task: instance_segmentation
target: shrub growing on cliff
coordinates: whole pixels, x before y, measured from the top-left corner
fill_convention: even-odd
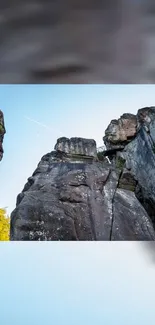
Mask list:
[[[104,161],[105,160],[104,151],[100,151],[97,153],[97,157],[99,161]]]
[[[5,209],[0,209],[0,241],[9,241],[10,239],[10,218],[8,217]]]
[[[119,157],[116,158],[116,168],[120,169],[121,170],[122,170],[125,164],[125,159],[123,159],[123,158],[119,156]]]
[[[155,155],[155,144],[154,145],[153,143],[152,150]]]

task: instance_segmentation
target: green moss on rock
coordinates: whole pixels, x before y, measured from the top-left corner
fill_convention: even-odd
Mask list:
[[[123,190],[128,190],[134,192],[135,192],[135,186],[130,184],[125,184],[119,183],[118,188],[125,189]]]
[[[97,153],[97,157],[99,161],[104,161],[105,160],[104,151],[101,151]]]
[[[155,144],[154,145],[153,143],[152,150],[155,155]]]
[[[1,123],[0,125],[0,132],[2,135],[5,131],[4,127]]]
[[[119,157],[116,158],[116,168],[120,169],[121,170],[122,170],[124,166],[126,161],[125,162],[125,158],[124,160],[123,158],[119,156]]]

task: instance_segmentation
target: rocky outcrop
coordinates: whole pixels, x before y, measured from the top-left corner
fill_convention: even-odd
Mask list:
[[[126,160],[120,157],[117,163],[110,164],[107,160],[100,161],[97,156],[96,144],[94,140],[78,138],[59,138],[54,151],[43,156],[37,168],[29,179],[22,192],[17,196],[17,205],[11,216],[11,240],[82,240],[98,241],[121,240],[155,240],[155,232],[150,218],[143,206],[136,197],[135,190],[137,187],[137,180],[133,174],[125,166]],[[129,140],[119,130],[119,136],[123,143]],[[132,122],[133,127],[131,133],[135,136],[135,127]],[[128,123],[124,122],[124,133]]]
[[[2,112],[0,109],[0,161],[2,160],[3,156],[3,151],[4,153],[3,148],[3,143],[4,135],[6,132],[4,122],[4,117]]]
[[[138,184],[134,190],[136,195],[139,200],[143,205],[154,223],[155,223],[155,107],[146,107],[139,110],[136,116],[128,114],[126,123],[124,125],[124,115],[119,120],[114,123],[118,126],[113,128],[113,122],[112,120],[105,134],[104,141],[109,151],[108,153],[109,155],[111,149],[114,149],[114,140],[117,147],[117,151],[113,150],[113,152],[110,156],[112,161],[116,167],[119,163],[121,165],[122,160],[125,162],[122,165],[123,175],[125,170],[126,170],[132,174]],[[129,128],[123,127],[128,124]]]
[[[84,156],[84,158],[91,157],[97,158],[97,154],[96,143],[94,140],[79,138],[73,138],[69,139],[64,137],[59,139],[58,139],[56,144],[55,146],[55,150],[58,152],[66,153],[67,154],[73,158],[73,156]]]
[[[117,148],[123,149],[125,145],[129,142],[136,136],[137,130],[137,119],[135,115],[131,114],[124,114],[117,120],[112,120],[105,132],[105,136],[103,140],[104,140],[105,144],[107,149],[119,149]]]

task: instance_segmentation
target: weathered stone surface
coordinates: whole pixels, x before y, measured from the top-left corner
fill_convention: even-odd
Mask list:
[[[3,148],[3,143],[4,135],[6,132],[4,122],[4,117],[2,112],[0,109],[0,161],[2,160],[3,156],[3,151],[4,153]]]
[[[112,240],[138,240],[143,241],[151,240],[155,240],[154,229],[150,225],[150,221],[147,214],[145,210],[137,200],[136,195],[132,192],[127,190],[117,189],[114,200],[114,218],[112,230]],[[149,231],[149,236],[147,235]],[[138,221],[141,220],[141,222]]]
[[[155,225],[155,107],[146,107],[139,110],[137,114],[137,130],[136,135],[124,144],[124,149],[120,151],[118,150],[112,158],[115,165],[117,165],[118,159],[123,158],[126,164],[121,169],[127,169],[133,176],[137,183],[135,190],[136,195],[145,208]],[[113,132],[112,135],[108,134],[105,138],[105,142],[108,141],[108,148],[113,150]],[[121,124],[121,118],[120,118],[116,125]],[[129,186],[129,182],[123,181],[127,184],[124,186]],[[120,183],[122,182],[120,179]]]
[[[76,138],[70,139],[62,138],[57,141],[55,148],[56,150],[44,156],[33,174],[29,179],[22,192],[18,195],[16,208],[11,215],[11,240],[91,240],[103,241],[112,240],[143,240],[155,240],[155,232],[152,224],[146,212],[132,191],[128,191],[125,189],[118,189],[121,170],[108,162],[98,162],[95,157],[96,153],[95,141],[86,139]],[[132,202],[124,202],[125,197]],[[136,217],[134,210],[136,207],[138,213]],[[134,230],[135,218],[136,220],[136,226]],[[87,144],[89,148],[84,148]],[[118,235],[118,229],[120,229],[120,233]]]
[[[107,149],[111,149],[116,148],[116,149],[123,146],[127,143],[133,138],[134,138],[137,132],[137,118],[135,115],[131,114],[124,114],[117,120],[112,120],[105,132],[105,136],[103,139]]]
[[[149,133],[150,136],[153,142],[155,143],[155,107],[151,106],[153,107],[147,107],[140,109],[139,109],[137,114],[139,123],[139,129],[142,126],[147,133]]]
[[[135,192],[136,188],[137,182],[132,173],[126,169],[124,168],[122,173],[121,174],[118,185],[118,188],[129,190]]]
[[[56,144],[55,146],[55,150],[60,152],[72,155],[80,155],[84,156],[95,157],[96,159],[97,155],[96,142],[92,139],[77,138],[73,138],[69,139],[64,137],[58,139]]]

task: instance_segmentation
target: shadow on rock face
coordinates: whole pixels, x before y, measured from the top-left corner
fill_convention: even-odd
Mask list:
[[[155,265],[155,242],[153,241],[149,241],[147,242],[140,242],[139,245],[144,258],[145,258],[146,261],[149,265],[154,267]]]

